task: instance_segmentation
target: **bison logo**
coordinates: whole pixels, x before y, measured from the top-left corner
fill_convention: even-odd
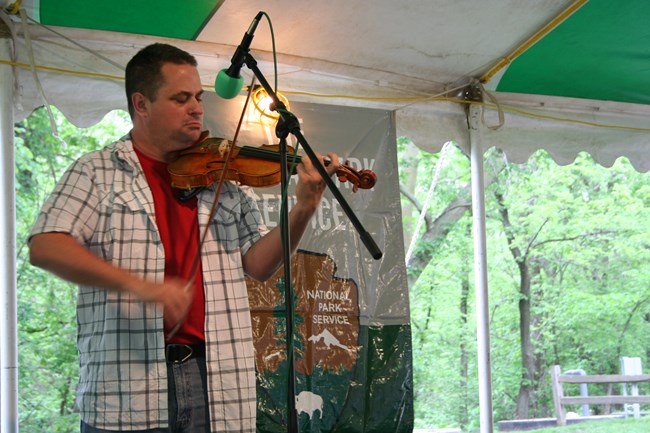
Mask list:
[[[322,397],[318,395],[308,391],[303,391],[296,396],[296,409],[299,416],[303,412],[308,414],[310,420],[316,411],[319,411],[321,420],[323,415],[323,401]]]

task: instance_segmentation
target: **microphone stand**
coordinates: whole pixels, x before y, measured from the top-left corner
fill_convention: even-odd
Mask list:
[[[252,70],[259,82],[273,101],[271,108],[279,113],[280,118],[276,127],[276,134],[280,140],[280,150],[281,188],[283,200],[281,207],[281,235],[284,257],[284,274],[287,339],[287,355],[289,371],[288,386],[288,431],[292,433],[299,433],[295,396],[295,366],[293,344],[293,295],[291,271],[291,255],[289,237],[288,208],[288,200],[284,194],[288,183],[288,157],[286,137],[291,133],[298,141],[354,226],[364,244],[373,258],[378,261],[383,255],[371,236],[364,228],[327,172],[301,132],[298,119],[290,112],[278,97],[258,67],[256,59],[246,50],[243,63]]]

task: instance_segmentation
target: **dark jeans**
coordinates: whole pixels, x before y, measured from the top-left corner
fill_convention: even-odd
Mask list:
[[[210,433],[209,413],[207,405],[207,395],[205,358],[201,357],[188,360],[182,363],[167,363],[169,390],[169,408],[170,428],[160,428],[147,430],[129,431],[129,433]],[[116,433],[112,430],[97,429],[86,424],[82,420],[80,433]]]

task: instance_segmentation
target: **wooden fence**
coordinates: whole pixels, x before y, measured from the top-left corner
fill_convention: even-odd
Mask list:
[[[561,370],[559,365],[554,365],[551,370],[552,388],[558,427],[566,424],[566,412],[563,406],[570,405],[597,404],[619,405],[634,404],[650,404],[650,396],[630,395],[606,395],[584,396],[564,396],[563,383],[588,384],[612,384],[616,383],[627,384],[637,384],[645,382],[650,382],[650,374],[628,375],[562,375]]]

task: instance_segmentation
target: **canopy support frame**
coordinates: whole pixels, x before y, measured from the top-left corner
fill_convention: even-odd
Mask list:
[[[493,428],[492,388],[490,351],[488,286],[485,197],[484,174],[484,152],[479,131],[481,120],[482,107],[477,104],[470,104],[468,111],[468,121],[470,144],[471,176],[472,210],[474,250],[474,276],[475,284],[478,372],[480,428],[480,433],[493,433]]]
[[[5,433],[18,433],[18,371],[17,348],[16,251],[15,173],[14,124],[13,108],[14,98],[14,71],[11,65],[0,65],[0,142],[2,146],[2,174],[0,178],[0,189],[2,196],[3,212],[0,213],[0,245],[4,252],[0,260],[0,274],[2,278],[0,285],[0,432]],[[12,41],[7,26],[0,19],[0,58],[12,58]]]

